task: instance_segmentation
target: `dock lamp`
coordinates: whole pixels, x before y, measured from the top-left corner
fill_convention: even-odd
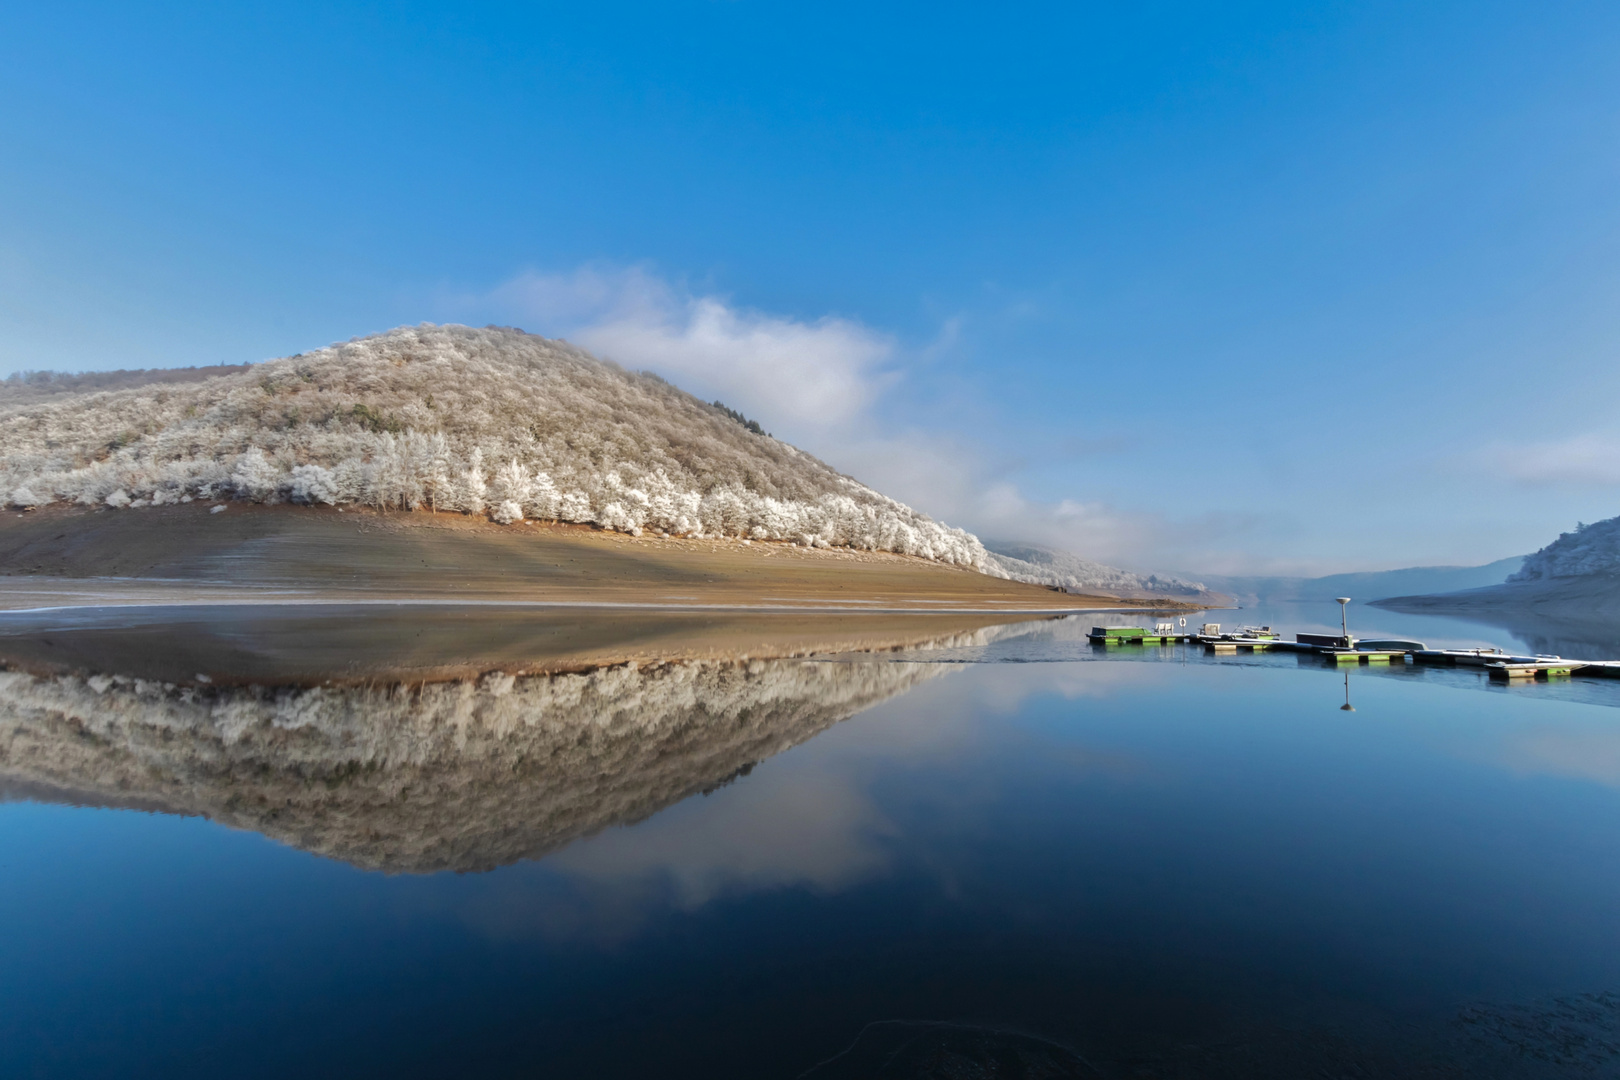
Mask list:
[[[1346,597],[1335,598],[1337,603],[1341,604],[1341,623],[1343,631],[1344,640],[1346,648],[1350,648],[1352,644],[1348,633],[1347,622],[1347,606],[1352,598]]]

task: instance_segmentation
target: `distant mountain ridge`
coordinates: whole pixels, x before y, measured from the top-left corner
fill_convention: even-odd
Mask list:
[[[991,566],[1014,580],[1081,591],[1102,591],[1123,596],[1148,596],[1161,595],[1183,599],[1202,596],[1208,592],[1204,584],[1175,577],[1152,574],[1144,575],[1091,561],[1069,552],[1034,544],[1005,541],[991,541],[985,543]]]
[[[1522,555],[1479,566],[1438,566],[1337,574],[1314,578],[1282,576],[1197,576],[1135,572],[1091,561],[1069,552],[1030,543],[985,540],[991,573],[998,571],[1015,580],[1082,591],[1100,591],[1122,596],[1229,599],[1243,603],[1329,600],[1347,595],[1364,602],[1416,592],[1472,589],[1504,582],[1527,561]]]
[[[1249,602],[1270,601],[1315,601],[1347,596],[1365,602],[1406,594],[1454,591],[1479,588],[1504,582],[1525,563],[1526,557],[1516,556],[1479,566],[1441,566],[1405,568],[1385,571],[1351,572],[1314,578],[1279,576],[1217,576],[1206,579],[1212,587]]]
[[[18,404],[47,401],[73,394],[107,391],[165,383],[173,384],[198,382],[221,375],[245,372],[251,368],[249,364],[163,369],[121,369],[109,371],[66,373],[46,371],[29,371],[14,373],[0,381],[0,399],[13,408]]]

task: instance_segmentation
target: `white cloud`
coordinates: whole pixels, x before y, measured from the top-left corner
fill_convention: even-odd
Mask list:
[[[1598,485],[1620,485],[1620,435],[1612,433],[1586,433],[1563,439],[1515,446],[1498,445],[1490,448],[1489,457],[1509,476],[1520,481],[1541,484]]]
[[[961,332],[960,318],[945,318],[933,343],[903,354],[892,336],[853,320],[830,316],[806,320],[741,308],[722,296],[679,287],[643,267],[588,266],[566,273],[522,273],[486,294],[456,298],[455,308],[575,342],[631,368],[652,370],[700,396],[718,398],[870,486],[939,519],[989,537],[1043,543],[1107,563],[1151,571],[1197,563],[1199,555],[1174,538],[1189,535],[1159,516],[1071,498],[1044,502],[1026,497],[1009,477],[1015,468],[966,438],[938,431],[896,431],[875,412],[881,396],[902,378],[905,360],[921,363],[955,345]],[[1233,533],[1230,522],[1202,522],[1196,531],[1204,540]]]
[[[856,321],[830,316],[807,321],[740,308],[715,295],[696,295],[680,290],[640,267],[624,269],[585,268],[568,274],[524,273],[494,290],[482,303],[519,323],[540,324],[549,335],[565,337],[630,368],[653,370],[703,395],[713,395],[768,424],[803,433],[845,428],[860,421],[884,388],[895,380],[893,339]]]
[[[1027,497],[1007,475],[1009,468],[977,448],[953,437],[911,431],[898,437],[873,437],[841,441],[835,464],[878,490],[985,537],[1040,543],[1079,554],[1091,560],[1139,568],[1143,558],[1166,558],[1165,538],[1183,534],[1157,515],[1123,510],[1103,503],[1068,499],[1043,501]],[[1148,570],[1165,570],[1163,562]]]

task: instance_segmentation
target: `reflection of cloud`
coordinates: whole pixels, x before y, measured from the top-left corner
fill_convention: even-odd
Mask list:
[[[1509,738],[1503,748],[1503,763],[1518,772],[1581,778],[1612,786],[1620,786],[1620,731],[1600,729],[1543,728]]]
[[[1466,737],[1443,739],[1447,753],[1523,777],[1556,777],[1588,781],[1620,788],[1620,730],[1605,721],[1592,721],[1583,716],[1581,707],[1560,706],[1560,711],[1567,710],[1559,722],[1522,723],[1500,721],[1472,727]],[[1516,708],[1524,708],[1519,694],[1503,695]]]
[[[898,834],[869,793],[871,774],[898,745],[878,753],[863,739],[852,747],[811,743],[774,759],[705,796],[693,797],[633,826],[611,829],[583,840],[510,877],[501,877],[459,911],[462,920],[480,932],[499,939],[541,938],[612,943],[633,936],[652,916],[670,909],[693,911],[718,898],[793,887],[832,894],[886,872],[893,851],[884,841]],[[850,742],[833,729],[831,743]]]
[[[831,893],[883,870],[888,858],[878,838],[895,832],[852,776],[812,769],[741,783],[687,803],[636,828],[612,831],[559,853],[549,864],[573,877],[605,884],[651,877],[668,883],[670,901],[685,910],[697,907],[724,893],[798,886]]]
[[[1084,663],[1031,666],[978,665],[932,680],[906,680],[912,689],[765,762],[734,782],[701,797],[692,797],[632,826],[609,829],[549,856],[541,863],[508,869],[458,914],[467,924],[492,937],[617,942],[632,936],[650,919],[669,909],[691,911],[723,898],[782,889],[835,893],[890,873],[904,834],[899,820],[884,810],[881,793],[905,773],[921,770],[949,773],[948,785],[928,784],[926,798],[945,798],[933,820],[984,821],[984,809],[1007,796],[1005,773],[988,763],[1001,756],[1030,754],[1073,773],[1139,779],[1146,767],[1130,755],[1051,736],[1007,719],[1035,695],[1056,694],[1069,701],[1106,695],[1154,676],[1145,665]],[[859,662],[813,665],[818,667],[951,672],[942,664]]]

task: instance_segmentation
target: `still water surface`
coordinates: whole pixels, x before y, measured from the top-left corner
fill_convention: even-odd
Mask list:
[[[1620,680],[1498,688],[1471,671],[1396,668],[1337,671],[1290,655],[1214,659],[1180,647],[1099,652],[1083,641],[1086,619],[987,631],[928,649],[812,660],[693,663],[437,686],[212,692],[10,675],[0,691],[0,1076],[256,1076],[839,1077],[1613,1076],[1620,1064]],[[1486,629],[1431,621],[1433,645],[1492,639]],[[1223,620],[1305,624],[1322,614],[1225,612]],[[1396,616],[1379,616],[1381,633],[1415,633]]]

